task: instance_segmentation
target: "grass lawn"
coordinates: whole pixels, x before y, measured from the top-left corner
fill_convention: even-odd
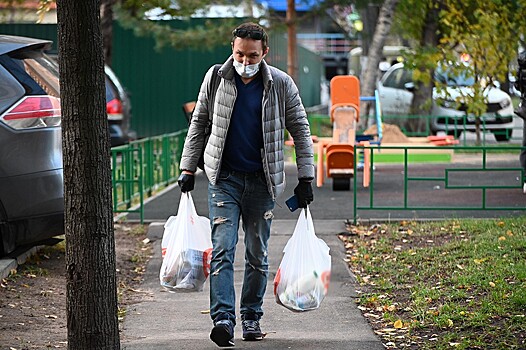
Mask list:
[[[359,307],[387,348],[395,349],[526,349],[526,216],[518,218],[508,218],[500,220],[455,220],[444,222],[402,222],[398,224],[374,225],[370,227],[348,226],[346,235],[339,235],[347,251],[346,260],[359,282],[358,299]]]

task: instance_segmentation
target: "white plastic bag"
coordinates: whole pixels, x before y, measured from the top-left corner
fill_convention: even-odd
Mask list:
[[[164,231],[161,244],[163,260],[160,271],[160,284],[165,287],[177,291],[187,292],[192,291],[201,291],[210,271],[210,264],[212,248],[210,220],[203,216],[198,216],[190,192],[186,193],[182,193],[177,216],[171,216],[164,225]]]
[[[293,234],[287,243],[283,251],[284,255],[281,262],[274,280],[274,292],[277,303],[293,311],[299,312],[313,310],[318,308],[328,291],[331,269],[331,258],[329,254],[330,249],[324,241],[318,238],[315,234],[312,218],[309,209],[302,209]]]

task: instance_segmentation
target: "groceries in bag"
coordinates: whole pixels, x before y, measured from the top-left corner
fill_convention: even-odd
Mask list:
[[[161,280],[161,285],[167,288],[176,290],[177,291],[201,291],[210,273],[210,266],[212,247],[204,251],[189,249],[182,252],[178,256],[170,271],[166,271]]]
[[[166,221],[161,247],[163,260],[160,271],[160,284],[164,287],[168,289],[180,292],[202,291],[204,284],[210,273],[210,266],[212,247],[210,222],[208,218],[202,216],[198,216],[190,193],[182,193],[177,216],[172,216]]]
[[[321,273],[314,271],[312,272],[300,277],[296,280],[288,284],[284,291],[278,294],[276,290],[276,299],[277,303],[294,311],[305,311],[317,309],[321,303],[328,291],[328,287],[330,276],[330,271],[325,271]],[[281,270],[278,270],[278,274],[280,274]]]
[[[283,250],[284,254],[274,281],[274,291],[276,302],[290,310],[298,312],[313,310],[319,308],[322,301],[327,294],[330,281],[331,265],[331,258],[329,254],[329,248],[324,241],[316,237],[310,212],[308,208],[302,210],[292,236]]]

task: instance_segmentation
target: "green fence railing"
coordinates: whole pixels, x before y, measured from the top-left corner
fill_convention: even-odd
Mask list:
[[[144,194],[143,173],[143,155],[141,149],[136,147],[132,147],[128,145],[112,148],[112,183],[113,209],[114,213],[131,212],[135,212],[139,213],[142,224],[144,218],[143,207]],[[135,207],[135,203],[140,203]]]
[[[522,187],[526,180],[526,174],[525,169],[519,167],[518,155],[525,147],[516,146],[504,147],[492,147],[476,146],[470,147],[448,146],[440,147],[440,150],[453,150],[457,152],[464,152],[476,158],[481,157],[476,161],[470,160],[466,165],[449,163],[433,173],[428,169],[422,174],[414,175],[410,168],[412,153],[424,150],[429,151],[430,147],[420,146],[362,146],[358,145],[354,147],[357,153],[370,152],[370,180],[369,187],[364,190],[360,188],[359,176],[353,176],[353,209],[354,223],[357,224],[358,210],[403,211],[419,211],[430,210],[434,211],[491,210],[505,211],[512,210],[526,211],[526,205],[518,206],[510,206],[506,203],[488,203],[488,193],[503,190],[517,189],[517,193],[522,193]],[[374,186],[378,178],[374,159],[378,152],[389,151],[399,151],[402,156],[401,168],[391,174],[397,174],[398,178],[389,177],[388,181],[391,185],[398,180],[397,189],[393,194],[402,197],[390,203],[380,203],[383,192]],[[409,203],[410,193],[417,191],[418,183],[437,183],[443,185],[438,187],[449,192],[444,198],[453,202],[460,202],[463,196],[480,196],[480,200],[477,204],[468,206],[456,205],[437,205],[437,194],[430,191],[416,203]],[[517,167],[502,167],[498,164],[503,153],[497,152],[513,152],[513,156],[517,155],[516,161]],[[478,184],[469,174],[477,173]],[[495,158],[490,162],[487,157],[491,154],[496,154]],[[354,174],[359,174],[356,161],[354,167]],[[461,194],[459,190],[468,191]],[[392,203],[399,202],[398,206]]]
[[[134,141],[126,145],[112,148],[112,173],[113,207],[114,213],[130,213],[134,212],[139,214],[141,223],[144,221],[144,198],[152,196],[157,191],[176,181],[179,174],[179,165],[187,129],[173,133]]]
[[[418,175],[414,176],[409,170],[411,162],[422,161],[420,151],[431,149],[424,146],[362,146],[356,146],[356,154],[371,151],[370,184],[368,189],[359,188],[357,162],[354,166],[354,197],[353,210],[355,223],[358,211],[377,210],[394,210],[407,211],[430,210],[519,210],[526,211],[526,205],[519,208],[504,205],[494,206],[488,200],[489,191],[516,189],[521,192],[522,183],[526,181],[525,169],[518,167],[518,154],[524,147],[509,145],[505,147],[491,146],[475,146],[471,147],[451,146],[443,146],[436,149],[449,150],[454,154],[463,153],[480,158],[479,165],[460,167],[456,164],[446,162],[440,174],[431,176]],[[113,208],[115,213],[138,213],[142,224],[144,220],[144,199],[153,195],[158,191],[176,181],[179,174],[179,164],[187,129],[178,132],[135,141],[123,146],[112,148],[112,172]],[[441,184],[442,188],[450,192],[454,196],[461,191],[478,191],[481,195],[480,203],[475,206],[449,206],[438,205],[434,202],[413,204],[409,200],[417,185],[431,181]],[[399,181],[400,189],[396,194],[401,196],[399,204],[393,205],[379,202],[378,198],[385,197],[385,192],[374,184],[380,179],[374,168],[383,166],[381,161],[375,162],[375,157],[380,159],[379,151],[383,156],[390,151],[398,152],[397,162],[400,167],[399,179],[391,178],[387,180],[390,184]],[[513,153],[513,157],[517,156],[517,167],[501,168],[488,161],[488,155],[495,153],[499,157],[500,153]],[[475,184],[471,183],[465,184],[457,179],[469,179],[472,172],[485,173],[478,178],[486,179],[484,183]],[[433,198],[435,194],[430,192],[429,199]]]

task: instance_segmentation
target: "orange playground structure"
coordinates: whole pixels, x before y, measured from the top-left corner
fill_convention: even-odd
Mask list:
[[[343,75],[332,78],[330,83],[331,93],[331,102],[330,117],[333,127],[332,138],[326,139],[319,138],[317,144],[317,187],[323,186],[324,178],[332,178],[332,190],[350,190],[350,180],[354,175],[357,158],[355,144],[368,145],[372,142],[372,137],[359,137],[364,141],[357,141],[356,126],[360,117],[360,87],[358,78],[354,76]],[[370,179],[370,150],[366,149],[363,153],[363,186],[368,188]],[[377,115],[378,130],[381,130],[381,122]],[[381,131],[375,143],[379,144],[381,140]],[[379,113],[378,102],[376,105],[377,113]],[[375,97],[370,99],[379,102]]]

